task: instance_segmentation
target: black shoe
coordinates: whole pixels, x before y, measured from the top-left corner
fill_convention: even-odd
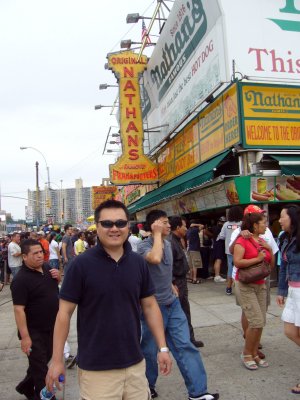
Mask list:
[[[204,343],[202,341],[198,340],[193,340],[191,341],[194,346],[198,348],[203,347],[204,347]]]
[[[32,387],[32,390],[28,389],[29,388],[24,388],[24,386],[23,382],[20,382],[15,388],[15,389],[18,393],[23,395],[29,400],[34,400],[34,390]]]
[[[197,397],[189,397],[189,400],[218,400],[219,398],[219,394],[217,393],[213,394],[207,393],[204,394]]]
[[[150,388],[151,398],[157,398],[158,396],[158,394],[154,388]]]

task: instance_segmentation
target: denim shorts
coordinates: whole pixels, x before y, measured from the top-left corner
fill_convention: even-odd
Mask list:
[[[286,300],[284,311],[283,311],[281,319],[285,322],[293,324],[298,327],[300,327],[300,288],[293,287],[289,287],[288,292],[288,296]]]

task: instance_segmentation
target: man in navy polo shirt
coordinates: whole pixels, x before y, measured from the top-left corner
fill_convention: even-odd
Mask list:
[[[100,204],[95,211],[95,221],[97,225],[98,244],[73,260],[65,277],[60,293],[60,304],[55,326],[54,335],[53,357],[46,380],[47,386],[51,391],[54,383],[58,385],[58,376],[65,373],[62,359],[64,343],[68,334],[71,316],[77,305],[78,309],[77,321],[78,339],[78,372],[81,399],[106,400],[104,399],[148,400],[150,396],[145,371],[145,363],[140,345],[141,330],[140,323],[140,310],[142,309],[159,349],[157,360],[161,373],[166,376],[171,370],[171,360],[167,350],[161,313],[154,296],[154,289],[145,260],[132,250],[128,240],[129,228],[128,224],[129,214],[123,203],[113,200],[109,200]]]

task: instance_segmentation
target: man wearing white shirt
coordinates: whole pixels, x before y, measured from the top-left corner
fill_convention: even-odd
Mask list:
[[[20,268],[22,264],[22,262],[21,249],[19,245],[20,243],[20,234],[16,232],[12,234],[11,241],[8,246],[8,263],[9,267],[11,270],[13,277],[16,275]]]

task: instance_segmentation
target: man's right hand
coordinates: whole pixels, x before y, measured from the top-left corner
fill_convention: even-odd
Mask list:
[[[160,234],[158,233],[162,234],[164,227],[164,225],[162,221],[158,220],[156,220],[151,226],[152,235],[155,235],[156,233]]]
[[[57,362],[51,361],[46,378],[46,385],[48,390],[52,392],[53,390],[53,383],[59,390],[61,389],[59,381],[59,376],[62,375],[65,377],[65,366],[63,362]]]

